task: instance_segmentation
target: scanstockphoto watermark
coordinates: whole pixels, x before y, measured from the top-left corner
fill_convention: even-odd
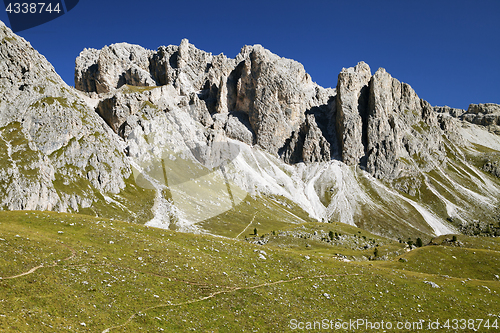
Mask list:
[[[419,330],[424,328],[424,321],[421,320],[413,322],[407,321],[407,322],[377,321],[371,321],[367,319],[360,319],[340,320],[335,320],[325,319],[313,321],[300,321],[296,319],[290,319],[289,328],[300,331],[325,330],[357,330],[361,331],[376,330],[381,330],[402,329]]]
[[[338,319],[334,320],[326,319],[311,321],[302,321],[295,319],[291,319],[289,323],[289,329],[300,331],[330,331],[334,330],[349,331],[357,331],[364,332],[384,330],[386,331],[395,330],[426,331],[449,330],[462,331],[466,332],[483,330],[492,331],[498,331],[499,327],[498,319],[450,319],[442,320],[438,319],[434,320],[398,321],[386,321],[382,320],[378,321],[359,318],[357,319],[342,320]]]

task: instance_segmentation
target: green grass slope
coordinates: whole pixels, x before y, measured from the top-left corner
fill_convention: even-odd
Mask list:
[[[469,243],[476,248],[476,257],[490,267],[478,273],[480,265],[464,258],[474,251],[435,245],[402,254],[404,250],[400,244],[353,227],[340,224],[305,223],[301,225],[292,225],[264,236],[267,245],[252,244],[250,240],[189,234],[151,228],[141,225],[81,215],[34,212],[0,212],[0,331],[7,332],[249,332],[279,332],[298,331],[293,328],[303,322],[304,328],[317,322],[336,324],[358,319],[410,324],[421,321],[424,332],[430,321],[453,319],[489,319],[491,325],[500,315],[500,282],[491,273],[500,269],[491,245],[477,238]],[[364,256],[374,248],[364,249],[364,245],[375,241],[383,251],[400,253],[389,257],[395,261],[339,261],[339,253],[351,254],[351,259]],[[453,265],[454,260],[460,260],[464,266],[460,274],[444,276],[445,271],[420,268],[450,254],[458,258],[445,258],[446,265]],[[327,242],[320,238],[331,230],[344,238]],[[492,258],[487,260],[482,251],[491,251]],[[440,249],[431,258],[426,251]],[[402,255],[409,259],[404,263],[396,260]],[[416,331],[417,325],[410,328],[395,331]],[[357,331],[368,331],[359,326]]]

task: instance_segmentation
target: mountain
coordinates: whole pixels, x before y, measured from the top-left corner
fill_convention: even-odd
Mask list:
[[[25,40],[11,32],[2,22],[0,28],[0,88],[1,92],[0,111],[0,209],[5,210],[51,210],[63,212],[78,212],[90,214],[115,214],[126,220],[142,221],[152,216],[142,208],[132,209],[136,200],[143,198],[144,203],[154,199],[154,194],[148,198],[143,189],[134,186],[131,168],[118,139],[106,124],[74,89],[66,85],[48,61],[35,50]]]
[[[299,62],[279,57],[260,45],[244,46],[234,59],[205,52],[184,40],[177,46],[161,46],[155,51],[124,43],[107,46],[101,50],[85,49],[76,60],[75,89],[66,85],[48,62],[25,41],[2,26],[0,127],[3,158],[0,166],[1,202],[3,210],[50,210],[81,213],[144,223],[150,226],[237,238],[254,228],[280,228],[305,221],[344,222],[397,240],[462,232],[469,234],[494,234],[499,232],[500,167],[499,106],[495,104],[471,105],[467,111],[433,106],[419,97],[409,84],[399,82],[382,68],[372,75],[370,67],[362,62],[339,73],[336,90],[317,86]]]

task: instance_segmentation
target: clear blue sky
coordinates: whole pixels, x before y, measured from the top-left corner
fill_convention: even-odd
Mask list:
[[[299,0],[277,1],[269,0],[235,1],[153,0],[131,1],[109,1],[81,0],[74,9],[61,17],[45,24],[19,33],[50,61],[67,84],[73,84],[75,58],[86,47],[99,48],[116,42],[128,42],[155,50],[159,45],[179,44],[182,38],[188,38],[196,47],[215,54],[223,53],[234,58],[244,44],[261,44],[276,54],[301,62],[314,81],[325,87],[335,87],[341,67],[350,67],[362,60],[369,64],[373,73],[380,67],[384,67],[394,77],[411,85],[420,97],[427,100],[433,105],[446,105],[466,109],[470,103],[500,103],[500,0],[445,1],[435,0],[379,0],[309,1]],[[1,11],[0,19],[8,24],[6,13]]]

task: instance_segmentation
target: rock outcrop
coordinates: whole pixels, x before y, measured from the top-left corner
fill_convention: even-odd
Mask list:
[[[316,122],[315,117],[311,114],[306,115],[306,120],[300,129],[294,132],[291,138],[287,142],[283,155],[284,161],[291,164],[297,163],[301,161],[308,162],[321,162],[330,160],[330,150],[331,152],[330,144],[324,137]]]
[[[256,135],[256,143],[268,151],[275,154],[282,148],[286,139],[290,138],[293,132],[299,130],[301,124],[305,122],[305,112],[314,107],[327,104],[328,100],[320,92],[321,88],[312,82],[311,78],[305,71],[302,65],[295,61],[278,57],[261,46],[257,45],[252,47],[244,47],[238,57],[243,59],[238,66],[241,66],[236,84],[236,103],[233,108],[248,114],[250,123]]]
[[[76,60],[75,82],[78,89],[87,92],[97,92],[104,96],[99,103],[97,111],[116,133],[121,132],[127,117],[137,112],[146,101],[165,111],[172,110],[164,103],[159,103],[161,92],[147,88],[154,84],[169,90],[168,98],[162,100],[176,101],[176,106],[184,107],[177,103],[187,96],[189,109],[203,119],[204,125],[209,127],[214,124],[209,115],[226,114],[225,118],[224,129],[228,137],[239,139],[250,144],[257,144],[274,155],[284,151],[286,142],[304,127],[317,129],[306,144],[310,152],[303,153],[306,160],[330,160],[330,149],[326,149],[332,140],[327,130],[321,131],[314,120],[306,120],[306,112],[316,108],[327,109],[329,100],[336,94],[334,90],[321,88],[313,82],[300,63],[277,56],[259,45],[244,47],[234,60],[221,54],[216,56],[197,49],[185,39],[179,46],[160,47],[157,51],[148,51],[134,45],[116,44],[100,50],[85,49]],[[138,93],[132,96],[125,97],[123,92],[132,90]],[[312,146],[322,144],[322,149]],[[130,87],[119,90],[124,85]]]
[[[106,205],[103,195],[118,195],[126,186],[125,181],[131,174],[131,170],[120,147],[121,145],[105,123],[85,102],[78,93],[64,83],[47,60],[31,47],[28,42],[12,33],[4,24],[0,22],[0,89],[1,93],[0,110],[0,150],[2,155],[0,173],[0,209],[16,210],[21,209],[68,211],[78,211],[85,210],[90,213],[97,213],[106,209]],[[97,199],[104,201],[97,204],[101,208],[96,208]],[[110,212],[115,208],[108,207]]]
[[[470,104],[468,109],[466,113],[462,115],[463,119],[467,121],[478,125],[487,126],[500,126],[500,105],[491,103],[484,104]]]
[[[152,51],[124,43],[112,45],[101,50],[85,49],[76,60],[75,83],[79,91],[64,84],[50,64],[24,41],[2,26],[0,54],[0,209],[37,209],[81,212],[138,221],[148,221],[148,225],[167,228],[172,224],[181,231],[208,231],[200,222],[238,206],[250,195],[255,204],[266,208],[269,197],[295,224],[299,217],[290,210],[295,204],[318,220],[351,223],[391,237],[439,234],[455,232],[446,220],[460,226],[478,218],[489,220],[491,207],[498,207],[498,183],[498,164],[492,153],[500,147],[500,140],[486,130],[497,127],[498,106],[491,104],[472,106],[467,111],[445,107],[434,107],[420,98],[410,86],[397,80],[381,68],[372,75],[369,66],[362,62],[353,68],[343,69],[337,80],[337,89],[325,89],[314,83],[301,64],[278,56],[258,45],[244,47],[234,59],[199,50],[184,39],[179,46],[164,46]]]
[[[410,157],[410,153],[405,148],[404,141],[412,130],[412,126],[424,120],[424,116],[421,101],[409,84],[401,83],[381,68],[375,73],[370,82],[370,90],[368,107],[369,113],[367,123],[367,170],[377,178],[395,179],[399,175],[401,158]],[[429,153],[427,150],[421,153]]]
[[[440,151],[442,130],[439,125],[436,113],[428,103],[420,99],[415,92],[408,84],[399,82],[382,68],[372,76],[369,66],[363,62],[352,68],[343,69],[338,78],[336,105],[336,126],[342,161],[349,165],[360,165],[378,179],[393,180],[401,176],[414,173],[414,166],[401,164],[403,159],[408,160],[418,153],[425,160],[430,154]],[[422,125],[426,127],[427,133],[423,133]],[[442,156],[442,151],[437,154]]]
[[[338,76],[337,87],[336,110],[336,127],[340,148],[342,161],[348,165],[357,165],[365,154],[366,136],[366,123],[368,111],[369,84],[371,77],[370,67],[365,62],[360,62],[353,68],[343,69]]]
[[[434,111],[443,114],[447,114],[455,118],[466,121],[470,123],[486,127],[490,132],[495,133],[500,135],[500,105],[492,103],[486,103],[484,104],[470,104],[467,110],[451,108],[446,106],[444,107],[434,107]]]
[[[435,106],[433,109],[435,110],[433,111],[442,114],[447,114],[453,117],[458,118],[462,116],[466,111],[462,109],[447,107],[449,106]]]
[[[155,86],[156,82],[151,76],[149,72],[149,62],[150,52],[138,46],[125,43],[120,43],[105,47],[99,51],[95,49],[86,49],[82,51],[76,62],[75,75],[75,87],[80,90],[88,92],[106,93],[113,89],[119,88],[126,83],[136,86]]]

